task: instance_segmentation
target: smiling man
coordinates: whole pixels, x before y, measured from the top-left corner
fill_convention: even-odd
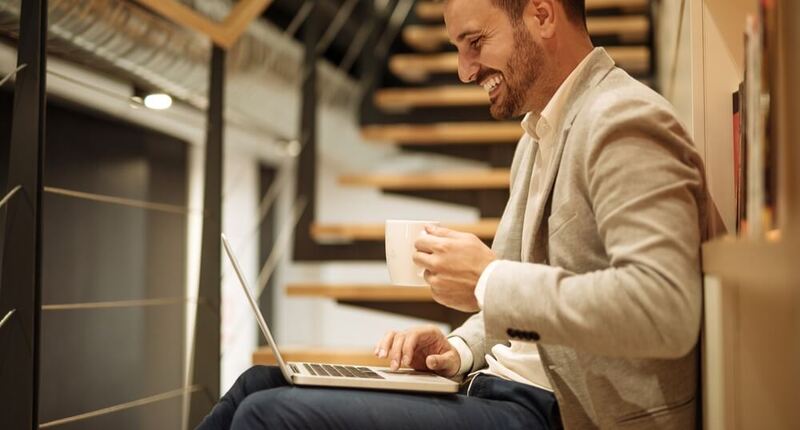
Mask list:
[[[415,262],[422,267],[438,303],[476,314],[448,336],[433,326],[388,333],[375,347],[375,355],[390,359],[392,368],[407,366],[451,377],[467,375],[461,395],[443,396],[289,387],[277,368],[255,367],[243,374],[206,419],[200,428],[340,428],[537,429],[566,428],[694,429],[697,406],[697,346],[701,309],[700,243],[705,231],[705,188],[702,163],[668,102],[618,68],[603,49],[593,47],[586,29],[583,0],[447,0],[445,11],[447,30],[458,51],[460,80],[482,86],[489,93],[491,114],[498,120],[521,116],[523,133],[512,163],[510,196],[491,250],[473,235],[432,226],[416,244]]]

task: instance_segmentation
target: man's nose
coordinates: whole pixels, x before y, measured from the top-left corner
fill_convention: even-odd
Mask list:
[[[469,83],[475,81],[477,73],[480,68],[477,62],[472,58],[470,58],[465,55],[459,54],[458,59],[458,71],[459,79],[464,83]]]

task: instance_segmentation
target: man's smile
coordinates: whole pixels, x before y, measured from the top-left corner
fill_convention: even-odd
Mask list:
[[[503,81],[503,78],[501,74],[494,74],[486,79],[479,83],[484,89],[492,100],[496,97]]]

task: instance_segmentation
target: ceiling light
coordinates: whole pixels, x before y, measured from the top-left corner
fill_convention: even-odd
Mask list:
[[[147,108],[157,110],[161,110],[168,109],[172,104],[172,98],[168,94],[160,93],[156,93],[147,95],[144,99],[144,104]]]

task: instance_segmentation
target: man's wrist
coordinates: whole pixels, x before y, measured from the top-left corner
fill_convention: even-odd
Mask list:
[[[494,269],[499,260],[494,260],[484,269],[478,281],[474,292],[479,308],[482,310],[484,306],[485,297],[489,279],[491,273]]]
[[[473,355],[471,350],[463,339],[457,336],[449,336],[447,339],[459,355],[460,361],[460,366],[456,375],[462,375],[467,373],[472,368],[473,362]]]

